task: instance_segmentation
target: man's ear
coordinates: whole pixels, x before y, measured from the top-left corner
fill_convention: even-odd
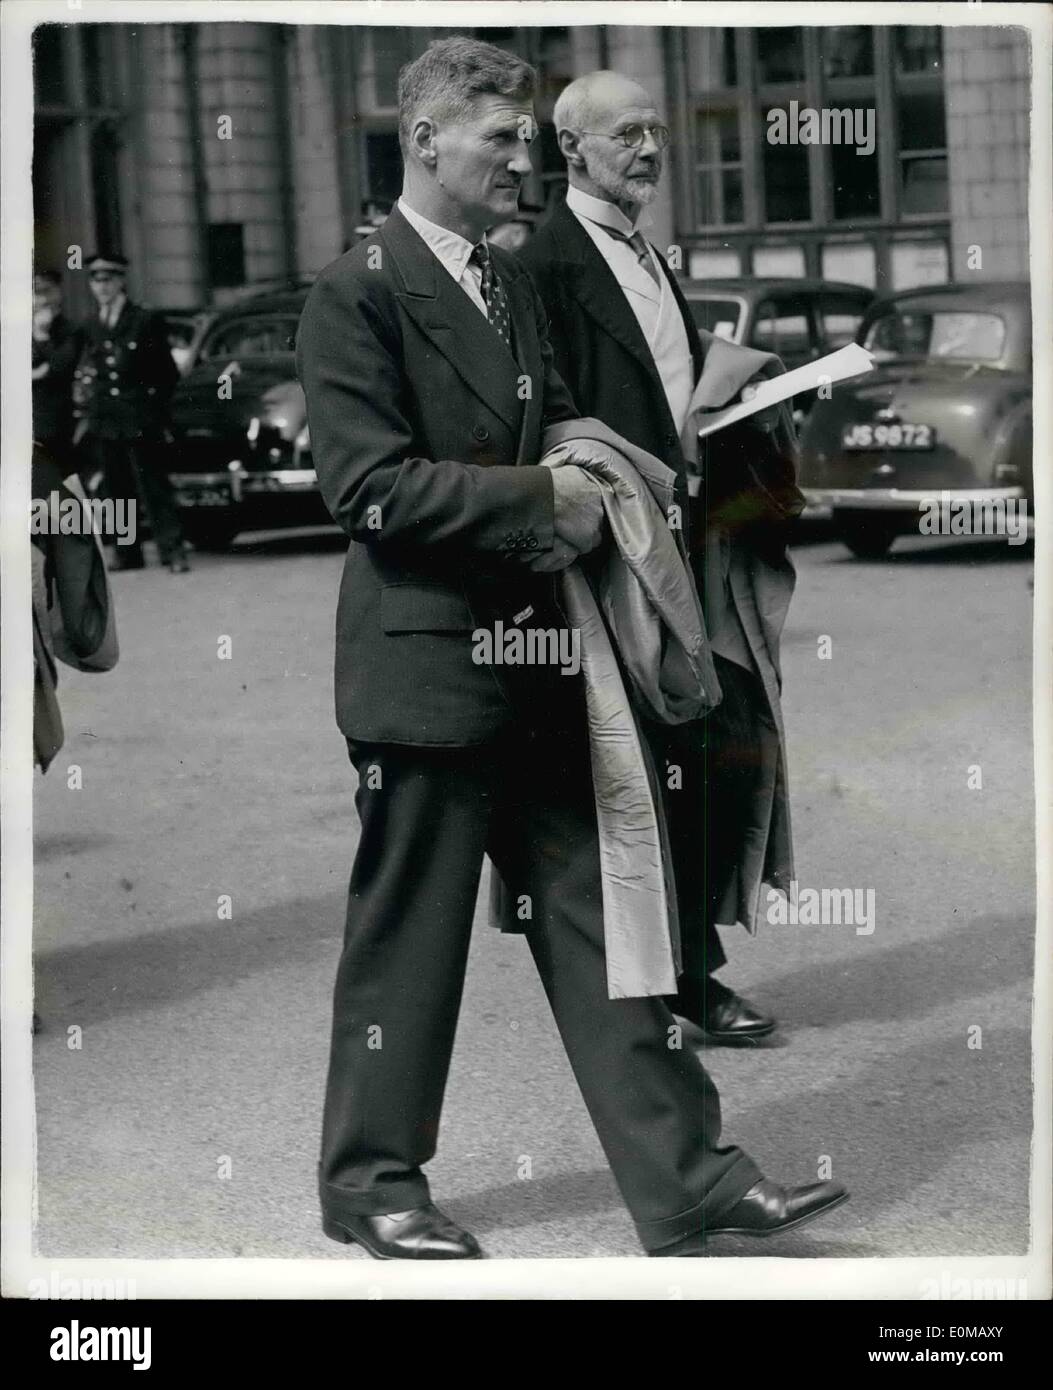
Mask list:
[[[566,162],[574,168],[583,168],[586,160],[580,150],[580,143],[581,137],[578,133],[566,128],[558,130],[558,141],[560,150]]]
[[[434,168],[437,158],[436,140],[437,128],[432,118],[422,116],[415,121],[410,137],[410,151],[420,163],[427,167]]]

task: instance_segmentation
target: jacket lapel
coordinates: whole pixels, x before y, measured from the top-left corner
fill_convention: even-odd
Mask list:
[[[660,383],[652,354],[636,319],[615,276],[569,208],[564,203],[553,217],[553,234],[560,247],[561,257],[567,267],[569,288],[584,309],[597,322]]]
[[[516,363],[498,336],[482,319],[479,312],[396,207],[377,236],[390,253],[405,289],[395,292],[402,307],[462,378],[467,386],[518,435],[522,411],[518,394]],[[520,324],[513,318],[518,333]]]

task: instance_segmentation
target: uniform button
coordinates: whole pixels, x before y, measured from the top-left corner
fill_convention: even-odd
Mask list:
[[[116,358],[113,356],[107,356],[106,361],[107,365],[114,365],[116,362]]]
[[[112,340],[104,340],[104,347],[107,349],[111,349],[113,346]]]
[[[118,396],[120,393],[118,388],[114,387],[110,391],[111,396]]]
[[[476,424],[473,428],[472,432],[473,436],[477,441],[482,442],[489,440],[490,436],[489,430],[483,424]]]
[[[117,380],[119,375],[115,372],[111,371],[109,374],[109,378],[112,380]]]
[[[539,543],[538,538],[534,535],[530,535],[527,540],[527,547],[532,550],[539,548]]]
[[[127,345],[130,350],[135,350],[137,347],[137,342],[133,340],[130,340]]]
[[[506,534],[505,540],[505,544],[510,547],[514,547],[516,539],[515,533],[510,532]]]

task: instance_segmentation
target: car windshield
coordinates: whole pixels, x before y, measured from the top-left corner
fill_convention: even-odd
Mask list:
[[[915,358],[975,361],[997,361],[1002,357],[1007,329],[1004,319],[995,313],[964,311],[913,311],[901,308],[880,316],[870,325],[863,345],[880,361],[898,358]]]
[[[294,352],[297,320],[294,316],[261,315],[240,317],[235,321],[216,327],[203,344],[199,360],[206,361]]]
[[[707,298],[692,300],[690,306],[697,326],[710,332],[719,337],[735,340],[742,307],[741,302],[735,299]]]

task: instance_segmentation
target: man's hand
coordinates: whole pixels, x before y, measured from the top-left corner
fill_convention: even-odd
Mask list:
[[[564,465],[552,469],[554,492],[554,527],[557,540],[565,543],[579,554],[585,554],[594,549],[601,541],[605,518],[602,500],[599,489],[582,469],[573,465]]]

